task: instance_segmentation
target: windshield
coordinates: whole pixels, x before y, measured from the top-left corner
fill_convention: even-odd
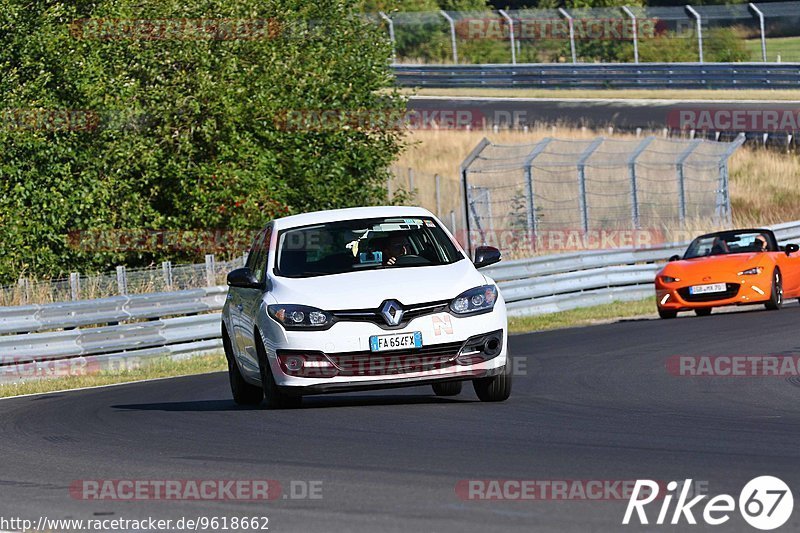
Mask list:
[[[739,253],[747,253],[769,251],[773,251],[774,245],[771,236],[766,233],[756,232],[729,232],[699,237],[692,242],[683,257],[687,259],[716,255],[723,255]]]
[[[431,217],[400,218],[386,218],[340,221],[286,230],[279,234],[276,275],[297,278],[336,274],[377,269],[443,265],[453,263],[464,257],[445,233]]]

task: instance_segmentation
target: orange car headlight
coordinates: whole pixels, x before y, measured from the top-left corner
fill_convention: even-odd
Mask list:
[[[760,274],[763,270],[763,268],[761,267],[755,267],[736,273],[740,276],[745,275],[756,275]]]
[[[665,283],[672,283],[680,281],[680,278],[670,277],[672,276],[661,275],[663,276],[660,276],[662,282]]]

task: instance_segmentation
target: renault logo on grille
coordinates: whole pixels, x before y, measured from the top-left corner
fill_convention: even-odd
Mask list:
[[[382,306],[380,313],[388,325],[395,326],[401,322],[404,312],[400,303],[394,300],[387,300]]]

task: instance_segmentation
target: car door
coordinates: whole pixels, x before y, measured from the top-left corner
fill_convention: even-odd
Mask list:
[[[780,252],[777,256],[777,263],[782,272],[784,293],[786,297],[791,297],[800,296],[800,252],[795,252],[788,255],[784,252]]]
[[[259,303],[264,292],[258,289],[238,287],[232,289],[230,300],[231,315],[234,323],[234,342],[239,360],[246,373],[258,376],[258,366],[253,335],[255,324],[255,315],[252,308],[254,300]],[[266,228],[257,235],[251,248],[245,266],[251,270],[256,278],[263,282],[269,243],[270,228]]]

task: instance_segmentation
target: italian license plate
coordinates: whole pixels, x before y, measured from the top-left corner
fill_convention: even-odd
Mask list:
[[[384,335],[370,336],[370,350],[373,352],[378,352],[422,347],[422,337],[421,332],[412,332],[408,333],[403,333]]]
[[[711,284],[691,286],[689,292],[693,295],[712,293],[721,292],[725,292],[727,288],[725,283],[714,283],[716,284]]]

